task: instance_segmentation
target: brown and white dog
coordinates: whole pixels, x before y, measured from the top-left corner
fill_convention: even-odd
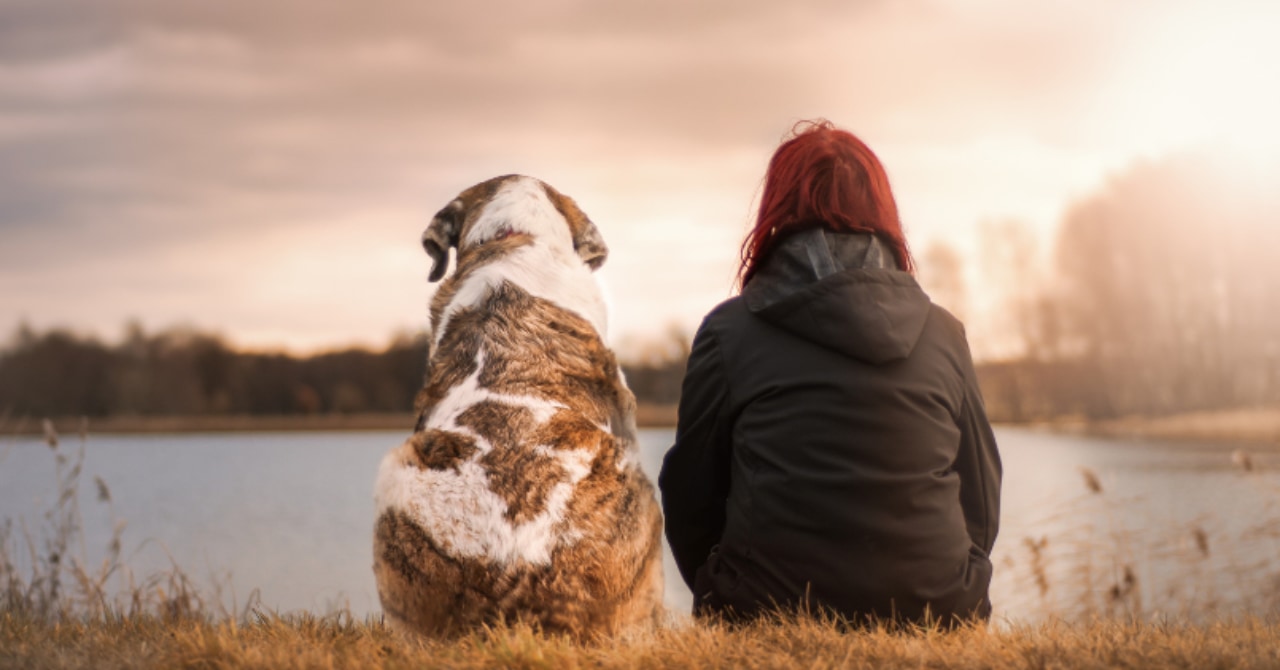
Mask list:
[[[634,425],[634,397],[626,386],[614,356],[604,343],[605,305],[593,271],[604,262],[608,251],[596,228],[572,200],[537,179],[510,174],[468,188],[439,212],[425,232],[422,243],[433,260],[430,281],[444,277],[450,248],[457,247],[457,268],[436,293],[431,304],[432,341],[425,384],[416,401],[418,420],[414,436],[384,457],[377,479],[374,570],[386,620],[398,628],[431,635],[449,635],[500,620],[525,620],[550,631],[585,637],[656,622],[662,614],[661,514],[650,482],[640,469]]]

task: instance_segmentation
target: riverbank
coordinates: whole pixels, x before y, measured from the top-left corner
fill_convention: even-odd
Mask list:
[[[346,617],[261,615],[249,624],[133,616],[85,622],[74,619],[51,624],[0,613],[0,668],[127,668],[144,667],[275,668],[349,667],[354,668],[633,668],[1047,668],[1149,667],[1172,668],[1276,668],[1280,631],[1275,624],[1253,619],[1203,626],[1109,622],[1012,627],[975,628],[951,632],[873,630],[845,634],[827,624],[805,619],[735,628],[690,624],[593,644],[579,644],[563,638],[542,636],[522,627],[498,627],[449,642],[406,639],[377,622],[355,622]]]
[[[372,430],[411,431],[416,417],[411,413],[360,413],[356,414],[285,415],[122,416],[86,418],[76,417],[61,417],[53,419],[54,428],[62,435],[75,435],[82,432],[93,434],[135,434],[310,431],[368,431]],[[676,405],[640,405],[637,410],[637,425],[644,428],[675,427]],[[11,417],[0,422],[0,435],[43,435],[43,420]]]
[[[255,416],[249,415],[165,416],[125,416],[84,419],[73,417],[56,418],[53,423],[60,434],[74,435],[86,429],[93,434],[133,434],[242,432],[412,430],[415,417],[410,413],[363,413],[355,414]],[[1280,408],[1245,408],[1154,417],[1134,417],[1092,422],[1077,418],[1066,418],[1026,424],[1031,427],[1061,433],[1142,439],[1160,439],[1230,444],[1280,446]],[[637,425],[643,428],[672,428],[676,425],[677,405],[640,405],[637,410]],[[0,422],[0,434],[19,435],[39,435],[43,433],[42,421],[30,418],[9,420]]]
[[[1109,420],[1089,422],[1082,419],[1063,419],[1039,423],[1034,426],[1052,431],[1100,436],[1142,439],[1154,439],[1262,446],[1280,446],[1280,407],[1274,408],[1246,408],[1187,413],[1159,417],[1135,416]]]

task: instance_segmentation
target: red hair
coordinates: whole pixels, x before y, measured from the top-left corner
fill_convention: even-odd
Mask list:
[[[900,222],[896,205],[883,166],[869,147],[851,133],[837,128],[827,120],[802,121],[792,129],[790,138],[781,144],[770,160],[756,225],[742,243],[739,282],[744,287],[777,244],[789,234],[816,227],[838,232],[861,232],[874,234],[890,247],[900,269],[914,273],[914,265]]]

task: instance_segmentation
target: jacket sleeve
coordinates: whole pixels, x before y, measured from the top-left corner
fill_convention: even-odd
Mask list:
[[[659,479],[668,541],[682,578],[692,589],[696,571],[706,560],[712,547],[719,542],[725,523],[725,505],[729,490],[731,438],[731,419],[728,415],[729,395],[722,355],[714,335],[704,322],[694,339],[682,387],[675,443],[665,455]]]
[[[955,467],[961,479],[960,501],[966,521],[967,530],[972,542],[989,555],[994,544],[999,525],[1002,466],[993,430],[988,420],[974,369],[966,345],[964,355],[964,397],[957,423],[962,435]]]

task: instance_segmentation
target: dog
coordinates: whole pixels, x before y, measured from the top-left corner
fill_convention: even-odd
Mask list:
[[[597,229],[573,200],[535,178],[508,174],[468,188],[436,214],[421,240],[433,263],[428,279],[435,283],[445,276],[450,250],[456,248],[456,269],[434,294],[430,309],[431,332],[427,378],[416,400],[417,422],[413,436],[382,459],[375,490],[374,572],[385,618],[393,628],[445,638],[489,623],[523,621],[549,632],[589,638],[658,623],[663,613],[662,518],[651,483],[640,468],[634,416],[635,402],[612,352],[605,346],[606,309],[594,272],[606,261],[608,250]]]

